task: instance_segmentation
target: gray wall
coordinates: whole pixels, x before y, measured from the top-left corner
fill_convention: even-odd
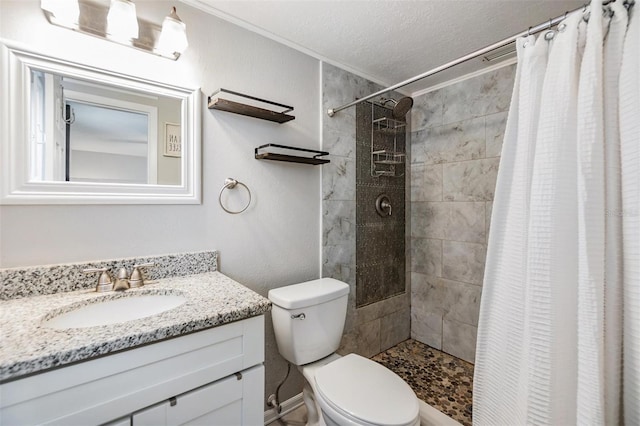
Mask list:
[[[445,87],[417,97],[412,113],[411,162],[411,336],[419,341],[474,363],[479,306],[482,288],[488,231],[502,140],[513,86],[515,66],[511,65]]]
[[[322,119],[323,149],[330,152],[330,163],[322,167],[322,206],[323,210],[322,231],[322,276],[336,278],[348,283],[351,287],[345,330],[339,353],[353,352],[370,357],[408,338],[410,333],[410,294],[407,286],[402,294],[356,309],[356,123],[356,108],[347,108],[331,118],[324,114]],[[322,63],[322,111],[350,102],[380,89],[376,84],[331,65]]]

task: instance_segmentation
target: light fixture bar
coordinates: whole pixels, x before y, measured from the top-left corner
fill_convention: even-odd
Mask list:
[[[109,14],[109,5],[91,0],[79,0],[79,16],[74,23],[59,19],[55,14],[56,10],[50,5],[62,2],[69,4],[70,0],[41,0],[41,7],[49,23],[81,33],[106,40],[141,51],[176,61],[180,57],[182,52],[176,50],[170,51],[157,49],[163,28],[158,24],[141,19],[136,17],[139,35],[131,30],[127,36],[119,36],[109,33],[109,27],[113,31],[113,27],[108,25],[106,18]],[[183,46],[182,50],[186,49],[186,32],[183,39],[177,46]],[[187,27],[181,21],[182,27]],[[118,0],[130,2],[129,0]]]

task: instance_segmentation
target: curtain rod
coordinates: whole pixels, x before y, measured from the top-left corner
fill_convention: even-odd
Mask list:
[[[402,87],[445,70],[499,48],[511,43],[521,37],[538,33],[551,28],[565,19],[568,14],[586,8],[585,5],[545,22],[502,40],[486,47],[473,52],[445,64],[426,72],[401,82],[339,107],[327,110],[328,117],[333,117],[337,112],[388,92]]]

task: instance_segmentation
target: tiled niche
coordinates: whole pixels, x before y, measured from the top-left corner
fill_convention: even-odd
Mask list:
[[[410,235],[411,305],[411,336],[417,340],[470,362],[474,362],[479,309],[486,253],[486,245],[502,141],[514,81],[515,65],[510,65],[416,97],[412,112],[410,201],[411,231]]]

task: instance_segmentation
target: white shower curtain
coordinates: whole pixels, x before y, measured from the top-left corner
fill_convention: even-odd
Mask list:
[[[492,216],[478,331],[474,384],[473,422],[478,425],[547,424],[551,425],[616,424],[640,425],[640,18],[632,6],[628,12],[621,0],[615,1],[603,9],[602,0],[592,0],[587,23],[581,11],[567,16],[551,41],[531,36],[517,40],[518,66],[502,152]]]

